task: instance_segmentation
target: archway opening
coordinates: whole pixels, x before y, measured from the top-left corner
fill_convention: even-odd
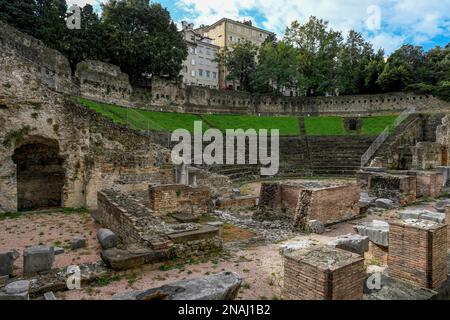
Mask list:
[[[43,208],[62,207],[62,196],[65,177],[65,172],[63,166],[64,159],[59,156],[59,147],[56,141],[40,138],[38,137],[33,139],[26,144],[22,145],[15,150],[13,158],[17,168],[17,198],[19,211],[31,210]]]

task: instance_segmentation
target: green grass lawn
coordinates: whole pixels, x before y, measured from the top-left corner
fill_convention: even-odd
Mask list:
[[[240,115],[196,115],[192,114],[150,111],[128,108],[110,104],[100,103],[81,98],[76,98],[76,101],[110,119],[116,123],[121,124],[128,125],[132,128],[140,130],[159,131],[173,131],[180,128],[186,129],[192,132],[194,128],[194,121],[202,121],[203,130],[210,128],[216,128],[222,131],[229,129],[254,129],[257,131],[260,129],[280,129],[280,135],[299,135],[299,125],[297,117],[289,116],[285,117]],[[307,135],[314,136],[353,135],[358,134],[346,131],[344,127],[344,121],[343,117],[333,116],[326,116],[322,117],[305,117],[305,127]],[[363,117],[363,125],[360,135],[378,135],[388,126],[393,124],[397,116],[393,115],[383,116]]]
[[[210,126],[225,132],[226,129],[254,129],[257,131],[261,129],[278,129],[280,135],[299,135],[299,129],[298,118],[294,117],[284,117],[262,116],[263,117],[244,115],[203,115],[202,117]]]
[[[341,117],[325,116],[327,117],[305,117],[305,127],[307,135],[314,136],[339,135],[350,135],[346,130],[345,131],[343,118]]]
[[[363,123],[361,134],[366,135],[377,135],[381,133],[387,126],[392,126],[395,120],[398,116],[396,115],[389,115],[385,116],[379,116],[365,117],[362,119]]]

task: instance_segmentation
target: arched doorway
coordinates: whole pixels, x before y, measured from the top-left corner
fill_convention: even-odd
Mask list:
[[[64,184],[65,176],[63,165],[64,160],[59,155],[59,149],[58,142],[53,140],[37,137],[29,138],[28,142],[15,149],[13,159],[17,168],[17,198],[19,211],[30,210],[41,208],[58,207],[62,206],[62,192]]]

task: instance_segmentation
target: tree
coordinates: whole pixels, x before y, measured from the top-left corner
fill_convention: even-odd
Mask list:
[[[342,37],[341,33],[330,29],[327,22],[312,16],[306,23],[302,25],[297,21],[292,22],[291,26],[286,29],[285,37],[285,41],[298,49],[300,55],[299,68],[299,72],[304,76],[306,83],[307,94],[324,94],[328,92],[333,92],[337,87],[337,72],[336,63],[341,45],[342,41]]]
[[[384,70],[385,66],[384,56],[384,52],[381,48],[377,53],[369,62],[364,69],[364,84],[363,93],[380,93],[382,90],[378,80],[380,76]]]
[[[102,5],[103,9],[102,22],[108,35],[109,42],[108,46],[111,62],[121,67],[123,71],[129,74],[131,79],[138,79],[145,75],[157,75],[169,78],[174,78],[178,76],[181,69],[183,60],[187,57],[187,48],[182,35],[177,30],[175,23],[171,20],[169,12],[160,5],[155,3],[149,4],[148,0],[111,0]]]
[[[297,49],[283,41],[273,44],[270,42],[265,43],[260,49],[259,60],[252,81],[252,86],[255,91],[262,93],[275,91],[278,94],[282,93],[283,88],[298,88],[301,81],[298,69],[299,59],[299,54]]]
[[[69,45],[65,51],[73,70],[79,62],[89,59],[96,60],[108,61],[109,59],[107,52],[108,40],[104,29],[99,17],[94,11],[91,5],[87,4],[82,8],[81,15],[81,29],[68,30],[66,40]]]
[[[393,91],[391,92],[398,91],[403,91],[408,85],[412,83],[412,81],[410,73],[405,66],[391,66],[388,62],[378,80],[378,84],[380,85],[382,90],[386,92]]]
[[[373,49],[371,44],[365,41],[362,35],[354,30],[350,30],[346,40],[339,53],[338,60],[338,86],[340,93],[347,94],[356,94],[360,93],[364,90],[366,78],[365,72],[367,67],[374,55]]]
[[[15,1],[7,0],[0,0],[0,20],[1,20],[30,35],[34,35],[36,30],[36,17],[35,13],[36,9],[36,4],[34,0],[13,0]]]
[[[258,52],[258,48],[253,43],[248,41],[244,41],[233,45],[231,49],[226,48],[218,54],[217,61],[221,64],[225,66],[228,72],[227,80],[239,80],[241,90],[251,91],[251,79],[256,69],[256,57]]]
[[[35,36],[42,41],[48,46],[63,53],[65,53],[67,49],[70,45],[67,41],[67,34],[68,30],[66,26],[65,19],[67,11],[67,5],[65,0],[36,0],[36,7],[37,23],[35,27]]]

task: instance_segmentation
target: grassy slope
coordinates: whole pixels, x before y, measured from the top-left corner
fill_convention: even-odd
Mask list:
[[[280,129],[280,135],[299,135],[299,126],[297,117],[290,116],[284,117],[240,115],[200,115],[150,111],[131,109],[113,105],[95,102],[81,98],[77,98],[77,101],[89,108],[94,110],[109,118],[117,123],[124,124],[130,123],[131,127],[141,130],[162,131],[172,131],[181,128],[187,129],[192,132],[194,127],[194,121],[202,121],[203,130],[213,127],[223,131],[227,129]],[[356,134],[345,131],[343,117],[325,116],[327,117],[305,117],[305,126],[307,134],[311,136],[332,135],[351,135]],[[363,118],[363,126],[361,132],[362,135],[378,135],[388,126],[394,122],[396,115],[390,116],[376,116]]]

